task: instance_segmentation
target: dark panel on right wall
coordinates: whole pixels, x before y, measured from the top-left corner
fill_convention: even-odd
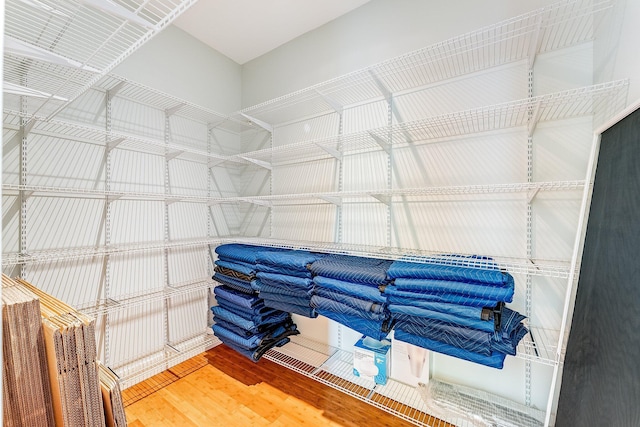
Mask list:
[[[600,153],[596,173],[575,306],[562,379],[556,426],[640,426],[640,109],[636,111],[602,134]]]

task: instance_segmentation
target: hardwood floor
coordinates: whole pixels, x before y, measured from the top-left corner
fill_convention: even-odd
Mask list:
[[[395,427],[411,425],[405,421],[361,401],[265,359],[261,359],[257,364],[252,362],[222,344],[204,354],[207,364],[131,404],[126,409],[129,427],[176,426],[343,426],[349,427],[377,425]],[[434,419],[434,427],[447,424]],[[195,365],[202,364],[202,358]]]

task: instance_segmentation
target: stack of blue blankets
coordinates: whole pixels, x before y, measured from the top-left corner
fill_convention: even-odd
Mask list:
[[[320,314],[372,338],[381,340],[390,332],[392,324],[386,298],[380,291],[380,287],[384,287],[388,282],[386,271],[392,261],[341,255],[329,255],[313,263],[310,267],[313,277],[313,295],[311,299],[311,305]]]
[[[266,306],[311,318],[317,317],[317,312],[311,307],[310,303],[313,287],[312,276],[308,267],[316,261],[322,258],[324,254],[301,251],[286,250],[272,251],[266,250],[257,254],[257,280],[254,287],[260,292],[260,297],[263,298]]]
[[[299,333],[291,318],[289,313],[267,307],[252,286],[256,283],[255,272],[255,256],[265,249],[244,245],[223,245],[216,248],[219,258],[216,262],[214,279],[223,284],[213,289],[215,294],[218,305],[211,308],[215,323],[212,328],[216,336],[225,344],[254,361],[258,361],[265,352],[275,346],[281,346],[289,342],[289,336]]]
[[[396,261],[388,268],[387,275],[394,282],[385,288],[390,310],[395,320],[395,338],[428,349],[488,366],[502,369],[506,354],[515,355],[517,344],[528,331],[521,322],[525,317],[505,307],[504,303],[513,301],[514,287],[513,277],[485,259],[483,269],[465,266],[474,259],[456,258],[427,260],[423,263]]]
[[[320,314],[372,338],[382,340],[394,328],[396,339],[438,352],[496,368],[502,368],[506,355],[516,355],[516,346],[528,331],[523,324],[524,316],[503,305],[514,300],[514,278],[502,270],[489,258],[473,256],[469,257],[450,255],[424,259],[420,262],[400,260],[396,261],[236,244],[218,245],[214,279],[223,284],[215,289],[218,306],[212,308],[215,318],[214,332],[223,342],[256,361],[268,348],[288,342],[288,336],[298,332],[290,317],[291,313],[313,318]]]

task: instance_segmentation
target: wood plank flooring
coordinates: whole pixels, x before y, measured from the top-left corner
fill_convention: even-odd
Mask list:
[[[361,401],[265,359],[255,364],[222,344],[201,355],[193,366],[202,365],[203,360],[207,361],[206,365],[172,381],[167,385],[127,406],[126,410],[129,427],[174,426],[343,426],[348,427],[377,425],[382,426],[397,427],[411,425],[405,421]],[[434,419],[434,426],[447,426],[444,422]]]

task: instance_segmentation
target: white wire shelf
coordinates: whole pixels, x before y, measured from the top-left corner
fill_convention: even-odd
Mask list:
[[[536,194],[541,191],[572,191],[581,190],[584,186],[584,180],[566,181],[519,183],[481,185],[455,186],[411,188],[384,190],[349,191],[339,192],[313,193],[284,194],[279,195],[226,198],[225,202],[240,201],[262,205],[271,206],[298,205],[321,203],[330,203],[338,205],[349,202],[360,203],[364,201],[384,203],[388,204],[398,197],[413,196],[435,197],[450,196],[485,195],[514,193],[523,193]]]
[[[130,253],[169,249],[174,249],[235,243],[299,250],[303,250],[386,259],[402,259],[411,262],[431,263],[444,265],[453,264],[459,265],[461,256],[473,254],[454,254],[436,250],[421,250],[405,248],[360,245],[343,243],[300,241],[238,236],[225,236],[211,238],[180,240],[166,242],[162,241],[115,245],[56,249],[33,251],[23,254],[12,252],[2,254],[2,266],[7,267],[19,264],[32,264],[64,261],[96,257],[122,253]],[[490,261],[479,258],[465,259],[465,266],[477,268],[493,268],[496,264],[501,268],[513,274],[517,273],[560,278],[569,278],[570,260],[534,259],[495,256]]]
[[[121,149],[162,156],[167,156],[172,159],[177,158],[207,164],[216,164],[226,161],[246,163],[246,160],[240,160],[234,157],[212,153],[175,143],[168,144],[160,140],[117,132],[106,133],[106,130],[53,119],[48,121],[43,117],[30,117],[34,122],[28,133],[46,137],[58,138],[62,140],[73,141],[103,146],[107,146],[111,149]],[[20,130],[20,119],[23,115],[16,111],[4,109],[3,129],[16,132]]]
[[[219,129],[234,133],[239,133],[252,130],[262,132],[263,130],[245,119],[234,116],[227,116],[206,108],[151,88],[117,75],[111,74],[106,76],[93,87],[97,90],[110,91],[115,96],[165,112],[201,123],[206,124],[209,129]]]
[[[402,258],[404,261],[436,264],[441,265],[463,265],[476,268],[492,268],[496,266],[513,274],[530,274],[536,276],[541,276],[561,278],[568,278],[570,271],[570,260],[558,259],[532,259],[513,257],[496,256],[489,259],[477,258],[469,258],[475,254],[446,253],[446,251],[413,249],[381,246],[373,246],[344,243],[300,241],[254,237],[220,237],[220,244],[231,243],[238,243],[279,248],[349,255],[393,260]],[[469,257],[461,260],[465,256]]]
[[[538,96],[531,98],[441,115],[416,121],[406,122],[362,132],[294,143],[246,153],[235,157],[237,161],[252,159],[270,166],[283,165],[296,162],[321,160],[378,151],[407,147],[455,136],[519,127],[526,127],[530,135],[538,123],[587,116],[600,111],[614,111],[625,98],[628,85],[627,79],[610,82]]]
[[[70,0],[55,1],[49,0],[28,1],[20,0],[9,0],[5,8],[5,34],[8,48],[5,52],[5,79],[10,83],[48,94],[37,97],[31,97],[32,113],[40,112],[50,118],[96,83],[101,78],[152,37],[159,32],[193,4],[197,0],[133,0],[129,1],[85,0],[81,2]]]
[[[2,186],[3,195],[15,195],[22,191],[27,192],[30,197],[36,196],[78,198],[92,198],[113,200],[139,200],[162,201],[169,203],[181,202],[192,203],[205,203],[210,204],[224,202],[226,198],[214,198],[186,195],[157,193],[108,191],[102,190],[83,189],[63,187],[54,187],[6,184]]]
[[[216,245],[221,242],[221,238],[203,238],[199,239],[191,239],[168,241],[156,241],[127,244],[117,244],[106,246],[100,246],[69,248],[62,248],[46,250],[33,251],[22,254],[13,252],[11,253],[3,253],[2,258],[2,266],[6,267],[19,264],[31,264],[55,262],[98,257],[109,255],[125,253],[131,253],[162,250],[167,249],[175,249]]]
[[[291,342],[280,348],[274,348],[268,351],[264,357],[269,360],[313,379],[381,409],[416,425],[425,426],[437,425],[438,419],[430,415],[428,408],[423,399],[418,388],[407,385],[389,378],[386,385],[377,385],[371,380],[353,375],[353,357],[352,353],[322,344],[301,336],[291,337]],[[554,360],[546,360],[540,357],[531,357],[530,360],[546,364],[554,364]],[[487,401],[488,406],[495,402]]]
[[[122,363],[112,368],[120,378],[120,383],[123,390],[130,387],[156,374],[188,359],[196,356],[217,345],[221,344],[221,341],[209,332],[209,328],[203,332],[176,343],[173,343],[162,350],[139,358]]]
[[[199,279],[173,284],[163,288],[150,291],[111,297],[106,300],[103,299],[82,304],[77,307],[77,309],[91,316],[97,317],[101,315],[110,314],[122,310],[159,301],[166,300],[175,297],[189,294],[215,287],[218,283],[209,278],[201,278]]]
[[[335,111],[335,105],[343,107],[387,97],[391,94],[404,92],[458,76],[505,64],[528,59],[530,65],[537,54],[573,46],[593,38],[598,13],[612,6],[610,0],[568,0],[547,6],[501,22],[389,60],[245,109],[241,112],[272,125],[291,121],[295,119]]]

